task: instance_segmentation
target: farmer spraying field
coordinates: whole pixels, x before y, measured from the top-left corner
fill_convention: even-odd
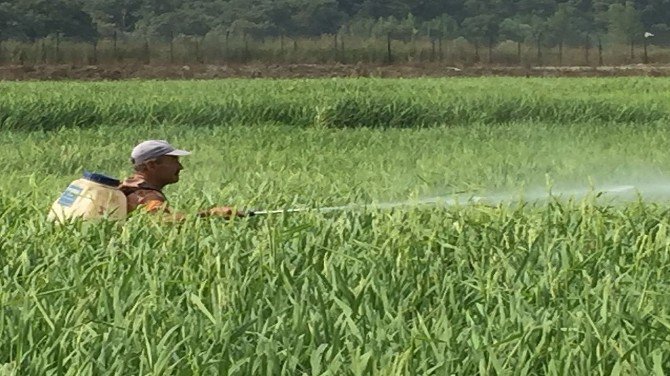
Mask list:
[[[49,215],[51,220],[78,217],[85,219],[92,219],[106,215],[120,220],[132,212],[139,210],[164,215],[165,219],[179,221],[188,217],[182,213],[174,213],[169,209],[167,198],[163,192],[163,187],[179,182],[179,174],[183,166],[178,158],[192,154],[188,151],[177,149],[164,140],[149,140],[136,145],[131,152],[131,160],[135,173],[121,182],[115,179],[97,174],[85,173],[83,178],[72,183],[54,204]],[[239,211],[235,211],[230,207],[214,207],[198,213],[199,217],[222,217],[228,219],[233,216],[243,217],[249,214]]]
[[[135,174],[123,181],[119,187],[126,197],[128,214],[140,207],[150,212],[162,211],[168,213],[167,199],[162,190],[165,186],[179,181],[179,174],[183,167],[179,160],[179,157],[190,155],[188,151],[177,149],[165,141],[159,140],[149,140],[139,144],[132,150],[131,157]],[[233,209],[229,207],[215,207],[206,211],[200,212],[198,216],[218,216],[228,218],[233,215]],[[177,219],[185,218],[183,214],[177,213],[172,215]],[[242,217],[246,214],[238,210],[236,215]]]
[[[86,219],[93,219],[107,216],[117,219],[123,219],[129,214],[139,210],[160,215],[168,221],[181,221],[188,217],[182,213],[173,213],[169,207],[167,198],[163,191],[164,186],[178,182],[180,172],[183,168],[179,158],[190,155],[189,151],[177,149],[164,140],[149,140],[136,145],[131,152],[131,160],[135,173],[121,181],[97,174],[85,173],[83,178],[72,183],[54,204],[49,216],[51,220],[79,217]],[[380,209],[390,209],[398,207],[431,206],[452,206],[461,204],[481,204],[496,205],[500,203],[514,201],[512,194],[501,194],[485,197],[468,195],[459,197],[458,193],[467,193],[463,191],[444,196],[405,201],[389,202],[372,205],[359,205],[353,204],[338,206],[311,208],[307,207],[249,211],[235,211],[230,206],[214,207],[198,213],[198,217],[220,217],[228,219],[234,216],[239,217],[312,211],[324,213],[337,211],[352,210],[359,208]],[[633,192],[634,186],[617,186],[599,190],[601,194],[606,193],[618,195]],[[532,201],[547,198],[546,194],[535,193],[525,198]],[[563,194],[578,196],[585,195],[586,191],[574,190]]]

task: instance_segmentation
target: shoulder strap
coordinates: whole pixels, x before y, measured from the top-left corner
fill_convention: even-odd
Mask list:
[[[127,196],[139,190],[149,190],[158,192],[164,197],[166,197],[164,193],[160,190],[155,188],[147,187],[124,187],[120,190],[125,194],[123,195]]]

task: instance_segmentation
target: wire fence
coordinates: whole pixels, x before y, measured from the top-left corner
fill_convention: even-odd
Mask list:
[[[471,66],[476,64],[498,66],[592,66],[638,64],[670,64],[670,47],[656,45],[649,43],[627,44],[604,43],[597,39],[587,41],[581,45],[565,45],[549,46],[538,43],[524,43],[509,41],[491,44],[470,42],[463,38],[449,39],[433,39],[426,37],[403,39],[347,36],[337,35],[324,35],[317,38],[298,38],[278,37],[258,39],[243,37],[209,36],[201,38],[181,37],[170,40],[142,39],[124,37],[101,39],[94,42],[83,42],[64,39],[57,36],[29,42],[0,41],[0,65],[72,64],[77,65],[104,65],[122,63],[137,63],[151,65],[179,64],[183,65],[202,64],[220,65],[224,64],[257,62],[271,64],[294,63],[316,64],[333,63],[351,64],[360,63],[412,63],[435,62],[456,66]]]

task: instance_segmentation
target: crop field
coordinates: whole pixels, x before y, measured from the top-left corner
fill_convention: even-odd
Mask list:
[[[475,78],[471,79],[368,79],[74,82],[21,82],[0,84],[0,375],[650,375],[670,373],[670,80],[647,78],[557,79]],[[121,178],[131,173],[129,155],[134,144],[155,137],[193,152],[182,160],[181,181],[164,189],[174,210],[190,214],[212,205],[234,205],[241,209],[312,208],[303,212],[265,215],[229,220],[193,217],[180,224],[163,224],[150,215],[136,214],[121,222],[73,223],[56,227],[45,216],[63,189],[86,169]],[[343,210],[317,210],[345,205]]]

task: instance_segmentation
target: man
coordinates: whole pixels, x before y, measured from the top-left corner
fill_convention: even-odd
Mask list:
[[[126,196],[128,214],[140,208],[150,212],[161,212],[171,214],[173,220],[181,220],[185,218],[184,214],[176,213],[172,214],[168,208],[167,199],[162,190],[165,186],[179,181],[179,174],[183,167],[179,160],[179,157],[190,155],[188,151],[177,149],[164,140],[147,140],[135,146],[131,153],[131,160],[133,164],[135,173],[120,184],[119,188]],[[233,215],[233,210],[229,207],[215,207],[206,211],[200,212],[198,216],[217,216],[229,218]],[[234,214],[239,217],[244,217],[246,213],[239,211]]]

